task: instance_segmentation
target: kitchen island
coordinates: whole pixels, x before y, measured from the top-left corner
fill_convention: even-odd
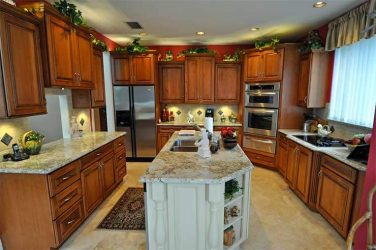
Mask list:
[[[195,152],[174,152],[170,150],[179,140],[193,141],[187,138],[180,137],[176,131],[151,164],[144,176],[140,180],[145,183],[146,221],[147,239],[148,249],[182,250],[191,249],[237,249],[242,242],[248,237],[250,178],[253,166],[242,150],[239,145],[228,151],[222,146],[217,153],[212,154],[211,158],[203,159]],[[229,199],[224,199],[225,183],[231,180],[237,180],[241,189]],[[224,231],[232,227],[235,233],[235,242],[230,246],[224,246]],[[224,216],[225,208],[230,210],[235,207],[239,208],[240,212],[237,216],[230,217],[225,220]],[[197,133],[194,139],[199,138]]]

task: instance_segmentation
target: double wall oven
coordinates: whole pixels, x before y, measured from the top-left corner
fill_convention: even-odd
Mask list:
[[[243,143],[246,148],[248,148],[273,154],[275,153],[276,146],[276,142],[275,138],[277,134],[278,127],[279,101],[280,83],[276,82],[277,83],[254,83],[245,85],[245,101],[244,124],[244,130],[245,134]]]

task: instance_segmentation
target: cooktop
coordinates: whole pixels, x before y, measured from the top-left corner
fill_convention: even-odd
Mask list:
[[[315,146],[320,147],[345,147],[344,142],[344,140],[330,137],[323,137],[315,135],[294,135],[294,137],[298,138],[307,142]]]

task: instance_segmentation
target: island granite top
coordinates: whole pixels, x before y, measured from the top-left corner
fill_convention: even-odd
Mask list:
[[[70,139],[62,139],[43,145],[40,154],[32,156],[28,159],[23,161],[17,162],[8,161],[4,162],[0,162],[0,174],[5,173],[48,174],[76,160],[102,146],[120,137],[126,133],[122,132],[92,132],[90,133],[85,133],[82,137],[78,137]]]
[[[222,145],[221,146],[217,153],[211,155],[211,158],[203,159],[195,152],[171,152],[170,149],[175,140],[179,137],[178,133],[176,131],[150,165],[144,176],[140,177],[142,182],[184,183],[212,184],[225,182],[253,169],[253,165],[242,150],[239,145],[230,150],[224,149]],[[196,132],[196,138],[198,138]]]
[[[311,150],[315,151],[320,152],[329,156],[350,166],[351,167],[360,171],[365,171],[367,170],[367,166],[361,163],[351,160],[347,159],[347,157],[350,153],[346,147],[319,147],[315,146],[296,137],[293,135],[317,135],[317,133],[306,133],[300,130],[294,129],[281,129],[278,131],[284,134],[290,139],[295,142]]]

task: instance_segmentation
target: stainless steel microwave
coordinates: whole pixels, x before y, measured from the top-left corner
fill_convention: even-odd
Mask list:
[[[279,99],[280,101],[279,95],[280,83],[276,82],[278,83],[258,83],[246,84],[245,95],[245,106],[248,107],[274,108],[278,108],[279,106]]]

